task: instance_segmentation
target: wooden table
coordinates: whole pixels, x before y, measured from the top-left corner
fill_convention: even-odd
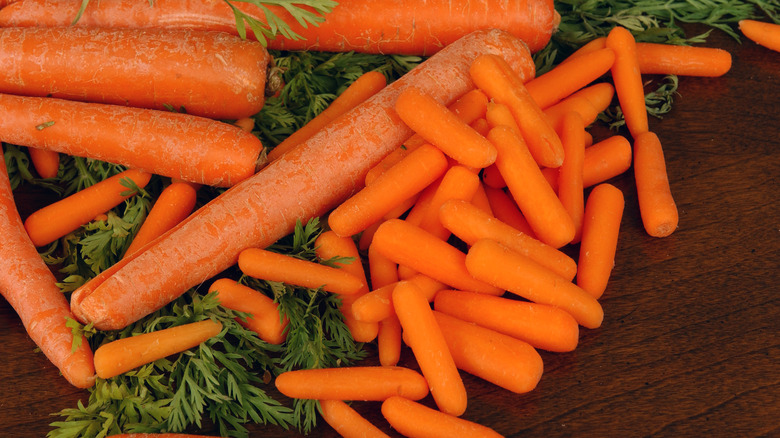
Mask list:
[[[464,373],[470,403],[465,418],[487,425],[508,436],[540,437],[563,436],[763,436],[780,434],[780,187],[777,180],[780,173],[780,55],[749,42],[740,45],[716,31],[707,45],[725,48],[733,54],[733,69],[721,78],[680,78],[679,93],[673,111],[662,120],[651,119],[651,126],[664,144],[671,185],[680,213],[680,228],[667,239],[650,238],[642,229],[631,171],[613,182],[625,192],[626,202],[615,269],[608,289],[601,300],[606,313],[603,326],[595,330],[583,329],[578,349],[568,354],[542,353],[546,369],[538,388],[526,395],[515,395]],[[0,368],[0,437],[42,437],[50,430],[49,423],[61,418],[49,415],[86,398],[86,392],[72,388],[35,348],[7,302],[0,300],[0,342],[3,358]],[[357,403],[358,410],[388,432],[392,432],[379,413],[378,403]],[[254,436],[294,436],[275,427],[257,428]],[[19,199],[23,216],[35,208],[35,199]],[[324,422],[312,436],[336,436]],[[417,366],[407,350],[401,365]]]

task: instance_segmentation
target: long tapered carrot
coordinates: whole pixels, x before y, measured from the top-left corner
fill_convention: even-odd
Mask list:
[[[614,266],[620,225],[625,203],[623,194],[621,190],[612,185],[604,183],[593,188],[588,197],[585,209],[582,239],[580,247],[578,262],[577,285],[595,297],[600,298],[605,290],[612,270]]]
[[[97,183],[40,209],[30,214],[24,223],[25,228],[35,246],[41,246],[46,245],[64,236],[89,222],[99,214],[107,212],[135,194],[129,187],[122,185],[123,180],[132,181],[137,187],[142,188],[150,181],[151,177],[148,173],[131,169],[120,173]]]
[[[502,297],[495,297],[468,291],[446,290],[437,293],[434,303],[435,310],[519,339],[538,349],[555,352],[569,352],[576,348],[579,338],[579,327],[576,320],[566,311],[554,306]]]
[[[429,387],[423,375],[409,368],[394,366],[352,366],[348,367],[305,369],[284,372],[275,379],[275,386],[283,394],[291,398],[314,399],[329,399],[349,401],[357,400],[364,401],[380,401],[396,395],[415,400],[421,399],[429,394]]]
[[[36,171],[41,178],[52,178],[56,177],[59,170],[60,158],[58,152],[44,149],[34,148],[29,148],[30,159]]]
[[[585,145],[585,124],[578,112],[572,112],[564,116],[561,137],[565,154],[564,162],[559,169],[558,184],[558,197],[571,218],[575,229],[574,237],[571,239],[571,243],[578,243],[581,237],[582,225],[582,220],[584,213],[584,193],[583,180]]]
[[[535,237],[533,230],[515,202],[507,192],[499,188],[485,187],[485,192],[494,216],[501,221],[506,223],[521,232],[529,236]]]
[[[219,119],[235,119],[256,114],[264,106],[266,75],[271,58],[261,43],[218,32],[202,32],[179,29],[91,29],[72,26],[55,27],[0,28],[0,40],[5,54],[0,59],[0,92],[28,96],[47,96],[84,101],[166,110],[171,107],[178,111],[183,109],[189,114]]]
[[[404,333],[407,344],[411,349],[424,377],[428,383],[431,393],[436,404],[441,411],[448,414],[458,416],[465,412],[467,405],[467,396],[465,386],[453,359],[441,329],[438,325],[428,302],[421,291],[412,283],[401,281],[394,288],[392,298],[394,307]]]
[[[396,431],[407,437],[450,437],[473,438],[499,438],[503,436],[490,428],[457,416],[450,415],[417,402],[399,397],[390,397],[382,403],[381,410],[384,417]]]
[[[584,88],[576,92],[554,105],[544,110],[545,114],[552,125],[559,129],[563,117],[567,112],[576,111],[581,115],[587,126],[596,121],[598,115],[610,105],[614,96],[614,86],[608,82],[600,82]]]
[[[106,379],[119,375],[143,365],[189,349],[198,345],[219,334],[222,329],[222,323],[208,319],[200,321],[119,339],[102,345],[95,350],[94,358],[95,368],[98,377]]]
[[[283,50],[350,51],[374,53],[392,53],[430,56],[465,34],[482,29],[498,28],[510,32],[528,44],[530,51],[538,51],[548,42],[560,19],[551,0],[539,0],[516,3],[493,1],[483,3],[477,8],[466,1],[429,1],[421,4],[415,1],[374,1],[369,4],[360,0],[343,0],[325,16],[326,20],[316,26],[301,24],[280,6],[268,4],[264,5],[291,26],[291,30],[302,38],[298,39],[279,36],[268,41],[268,48]],[[235,15],[226,3],[219,1],[207,1],[192,3],[185,0],[156,0],[152,6],[147,2],[138,3],[131,0],[117,0],[109,2],[90,2],[76,25],[108,27],[181,27],[237,33]],[[5,8],[0,15],[0,26],[62,26],[72,24],[81,5],[81,0],[27,0]],[[234,5],[244,12],[264,22],[266,16],[257,6],[237,1]]]
[[[580,325],[591,329],[599,327],[603,320],[603,310],[599,302],[592,296],[582,289],[535,262],[529,258],[509,249],[497,242],[487,239],[482,239],[470,247],[466,260],[467,268],[477,278],[534,302],[556,306],[570,313]]]
[[[272,149],[267,156],[269,161],[277,158],[299,144],[335,119],[364,101],[386,86],[387,82],[385,76],[377,71],[370,71],[363,74],[354,81],[319,114]]]
[[[411,135],[411,130],[393,115],[392,107],[399,92],[411,84],[424,89],[446,104],[474,88],[468,75],[468,65],[480,53],[500,53],[517,70],[532,74],[534,65],[523,43],[505,32],[488,30],[471,34],[431,57],[350,112],[350,117],[341,118],[259,172],[202,207],[143,251],[121,261],[88,282],[71,295],[73,312],[83,321],[92,321],[98,329],[121,328],[170,302],[189,288],[210,278],[234,264],[240,251],[250,247],[265,247],[291,232],[296,223],[323,214],[345,200],[360,187],[369,168]],[[162,266],[159,262],[175,256],[179,263]],[[444,74],[449,78],[445,83],[435,78]]]
[[[624,173],[630,168],[632,160],[633,151],[630,143],[624,136],[618,135],[613,135],[586,148],[584,157],[583,168],[583,187],[587,188]]]
[[[73,318],[67,300],[56,284],[56,279],[37,251],[27,234],[16,206],[7,173],[5,162],[0,164],[0,233],[3,237],[3,242],[0,246],[0,258],[3,262],[0,268],[0,293],[18,315],[30,338],[34,342],[53,365],[57,367],[68,382],[79,388],[86,388],[93,385],[95,377],[92,352],[86,339],[82,337],[80,347],[72,351],[73,337],[71,329],[66,325],[68,318]]]
[[[516,393],[527,393],[535,388],[541,379],[543,371],[543,363],[541,357],[534,347],[523,341],[454,317],[440,312],[433,312],[457,367],[462,370]]]
[[[606,46],[615,52],[615,61],[611,69],[612,76],[616,94],[625,119],[626,125],[633,138],[648,130],[648,116],[645,99],[635,40],[630,31],[621,26],[617,26],[609,32],[606,41]]]
[[[590,84],[610,71],[615,59],[615,53],[609,48],[604,48],[587,54],[569,62],[559,64],[547,72],[525,83],[526,88],[533,99],[543,109],[548,108],[577,91]]]
[[[439,210],[444,203],[450,200],[459,200],[470,201],[476,193],[480,183],[479,176],[471,170],[459,165],[451,166],[443,176],[441,181],[421,222],[420,227],[443,240],[447,240],[451,234],[451,231],[443,226],[440,220]]]
[[[640,212],[645,230],[650,235],[654,237],[667,237],[677,229],[679,220],[678,210],[672,194],[669,182],[663,148],[657,135],[649,131],[635,138],[634,145],[634,173]]]
[[[280,313],[277,302],[262,293],[228,278],[220,278],[212,283],[208,292],[217,292],[220,304],[229,309],[250,314],[246,319],[238,318],[238,322],[258,334],[260,338],[271,344],[281,344],[286,338],[286,331],[289,321]]]
[[[356,438],[360,437],[369,438],[389,438],[389,436],[383,432],[379,428],[362,416],[353,408],[343,401],[339,400],[319,400],[320,412],[323,419],[327,423],[341,436],[345,438]]]
[[[775,23],[758,21],[758,20],[743,19],[739,21],[738,26],[741,32],[749,39],[758,44],[775,51],[780,51],[780,25]]]

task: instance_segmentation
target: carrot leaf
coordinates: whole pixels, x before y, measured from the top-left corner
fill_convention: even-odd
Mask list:
[[[291,18],[304,27],[311,25],[316,25],[325,19],[324,15],[330,12],[338,3],[330,0],[224,0],[231,8],[235,16],[237,32],[242,38],[246,38],[246,26],[249,26],[257,40],[266,46],[268,38],[272,39],[279,35],[289,39],[301,39],[300,35],[294,32],[286,20]],[[258,7],[264,17],[265,21],[247,13],[235,6],[235,2],[243,2],[252,4]],[[267,5],[280,6],[290,17],[281,17],[271,10]]]

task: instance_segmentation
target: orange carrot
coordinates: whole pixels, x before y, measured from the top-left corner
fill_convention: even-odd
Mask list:
[[[232,123],[246,132],[250,132],[254,129],[255,123],[254,118],[250,117],[245,117],[237,120]]]
[[[370,246],[373,239],[373,236],[376,230],[383,221],[384,220],[380,220],[371,225],[362,232],[360,234],[358,240],[358,248],[362,251],[367,250]]]
[[[421,224],[426,215],[438,188],[443,178],[440,177],[423,190],[418,197],[415,203],[410,210],[404,220],[410,224],[417,226]]]
[[[722,76],[730,70],[732,63],[731,54],[724,49],[641,42],[637,42],[636,46],[639,69],[642,74],[680,75],[687,76],[714,77]]]
[[[28,148],[30,159],[36,171],[40,177],[45,179],[49,178],[53,178],[57,176],[59,169],[59,165],[60,161],[58,152],[44,149],[34,148]]]
[[[515,202],[508,193],[499,188],[485,187],[485,191],[489,201],[490,205],[495,217],[499,220],[506,223],[521,232],[532,237],[536,237],[530,226]]]
[[[235,119],[250,116],[260,111],[265,101],[266,74],[271,58],[261,43],[218,32],[202,32],[180,29],[91,29],[73,26],[53,27],[16,27],[0,28],[0,37],[5,55],[0,62],[0,92],[18,95],[59,98],[163,110],[183,110],[189,114],[217,119]]]
[[[579,338],[579,327],[575,319],[565,311],[555,306],[501,297],[495,297],[468,291],[445,290],[437,293],[434,303],[435,310],[465,321],[471,322],[490,329],[521,340],[538,349],[555,352],[569,352],[576,348]]]
[[[377,323],[394,315],[394,310],[392,306],[392,292],[398,282],[396,281],[378,287],[356,299],[351,309],[354,318],[359,321]]]
[[[743,19],[738,23],[740,31],[749,39],[758,44],[775,51],[780,51],[780,25],[768,22],[763,22],[755,20]]]
[[[419,373],[409,368],[393,366],[352,366],[348,367],[309,369],[305,369],[282,372],[275,381],[276,388],[283,394],[292,398],[345,400],[380,401],[396,395],[415,400],[423,399],[429,392],[429,387],[424,377]]]
[[[488,136],[489,140],[498,148],[499,154],[496,164],[507,184],[510,193],[539,240],[551,246],[558,248],[568,243],[573,239],[576,230],[573,221],[555,193],[546,181],[539,168],[534,161],[522,138],[509,128],[499,126],[491,130]]]
[[[237,318],[238,322],[258,334],[261,339],[271,344],[282,344],[286,338],[286,329],[289,321],[282,315],[273,299],[260,292],[228,278],[222,278],[213,282],[209,289],[209,293],[217,291],[220,304],[228,309],[251,314],[247,319]]]
[[[429,58],[349,113],[350,117],[342,117],[278,160],[202,207],[144,250],[124,259],[88,282],[71,295],[71,304],[75,315],[82,321],[92,321],[97,329],[121,328],[170,302],[189,288],[211,278],[234,264],[241,250],[252,247],[265,247],[293,231],[297,221],[304,222],[325,213],[346,199],[360,187],[369,168],[411,135],[411,130],[393,115],[392,109],[398,92],[412,84],[436,95],[441,102],[451,102],[474,87],[468,77],[468,66],[477,55],[484,52],[499,53],[519,71],[533,71],[533,62],[522,42],[501,31],[487,30],[471,34]],[[161,266],[159,261],[174,258],[178,263]],[[443,76],[449,79],[444,83],[434,78]]]
[[[438,291],[446,289],[446,285],[424,274],[416,273],[405,280],[417,286],[429,302],[432,302],[435,296]]]
[[[494,101],[491,101],[488,105],[485,118],[490,128],[502,125],[515,129],[519,133],[521,132],[512,112],[510,110],[508,106]],[[486,131],[484,135],[488,135]]]
[[[374,246],[369,246],[368,251],[369,273],[371,281],[371,286],[376,289],[398,281],[397,264],[377,251]]]
[[[591,40],[585,44],[581,46],[576,50],[568,56],[562,60],[562,63],[570,62],[582,56],[587,55],[599,50],[606,48],[606,37],[598,37]]]
[[[558,103],[552,106],[547,108],[544,112],[551,124],[559,130],[563,116],[568,112],[575,111],[581,115],[587,126],[596,121],[598,115],[610,105],[614,96],[614,89],[613,85],[607,82],[600,82],[584,88],[574,93]]]
[[[485,186],[481,181],[479,185],[477,191],[471,200],[471,204],[472,204],[492,217],[493,215],[492,209],[485,188]]]
[[[0,258],[3,262],[0,268],[0,293],[16,312],[31,339],[40,349],[52,364],[57,367],[68,382],[79,388],[91,387],[94,383],[94,369],[92,352],[86,339],[82,337],[80,347],[72,351],[73,335],[71,330],[66,324],[68,318],[73,318],[67,300],[56,284],[56,280],[50,269],[43,261],[27,234],[17,210],[4,161],[0,165],[0,233],[3,237],[3,242],[0,246]]]
[[[615,61],[612,67],[611,72],[615,89],[629,132],[634,137],[648,130],[648,118],[642,81],[635,40],[630,31],[623,27],[617,26],[609,32],[606,42],[606,46],[615,52]]]
[[[490,428],[459,417],[447,414],[428,407],[420,403],[400,397],[390,397],[382,403],[381,410],[383,415],[393,428],[404,436],[413,437],[448,437],[471,438],[499,438],[503,436]]]
[[[543,370],[542,358],[534,348],[526,342],[451,316],[440,312],[433,312],[457,367],[462,370],[516,393],[525,393],[534,389],[541,378]]]
[[[363,74],[354,81],[319,114],[276,146],[269,152],[267,157],[269,161],[277,158],[310,137],[329,123],[375,94],[387,85],[386,77],[378,71],[370,71]]]
[[[481,89],[493,100],[507,106],[514,116],[523,138],[536,162],[540,165],[548,167],[558,167],[563,161],[563,152],[560,140],[539,106],[535,102],[524,85],[525,78],[519,76],[507,68],[506,61],[495,55],[483,55],[474,60],[470,69],[471,76],[477,87]]]
[[[590,187],[624,173],[630,168],[632,160],[632,150],[631,145],[627,139],[620,135],[613,135],[585,149],[583,168],[583,187]]]
[[[397,316],[394,314],[379,322],[379,329],[377,337],[377,348],[380,364],[384,366],[392,366],[397,365],[400,359],[402,344],[402,328]]]
[[[614,266],[620,225],[624,208],[624,197],[622,191],[614,186],[604,183],[593,188],[588,197],[585,209],[582,239],[580,247],[578,264],[577,285],[595,297],[600,298],[605,290],[612,270]]]
[[[392,295],[393,305],[401,325],[407,344],[411,349],[424,377],[428,383],[434,400],[441,411],[448,414],[459,416],[465,412],[467,404],[467,396],[464,384],[449,350],[446,341],[429,305],[422,292],[414,284],[402,281],[397,284]]]
[[[136,193],[120,183],[127,178],[141,189],[151,180],[151,174],[131,169],[113,176],[42,208],[32,213],[25,221],[24,226],[33,243],[37,246],[46,245],[64,236],[90,221],[98,215],[115,207]]]
[[[105,437],[108,438],[218,438],[215,436],[207,435],[203,435],[180,433],[161,432],[159,433],[128,433],[112,435]]]
[[[222,329],[222,323],[208,319],[120,339],[103,344],[95,350],[94,358],[95,368],[98,378],[107,379],[125,373],[141,366],[194,347],[219,334]]]
[[[634,147],[634,172],[640,211],[644,227],[647,233],[654,237],[666,237],[673,233],[678,226],[679,217],[677,207],[671,192],[662,145],[656,134],[652,132],[648,132],[635,138]]]
[[[558,184],[558,197],[571,218],[575,229],[574,237],[571,239],[571,243],[578,243],[581,237],[582,221],[584,210],[584,196],[583,177],[585,146],[585,127],[582,117],[576,112],[572,112],[564,116],[561,139],[564,146],[565,157],[563,163],[559,169]]]
[[[5,115],[0,121],[0,136],[6,142],[114,163],[156,174],[203,184],[228,187],[254,174],[262,146],[258,138],[231,124],[187,114],[105,104],[79,102],[46,97],[29,97],[0,94],[0,110]]]
[[[355,438],[359,437],[370,438],[388,438],[390,437],[361,415],[346,403],[340,400],[320,400],[320,413],[323,419],[341,436],[347,438]]]
[[[549,107],[590,84],[610,71],[615,59],[615,53],[609,48],[604,48],[589,53],[569,62],[559,64],[547,72],[528,81],[525,85],[529,93],[539,107],[544,109]]]
[[[570,313],[580,325],[591,329],[600,327],[603,319],[603,310],[599,302],[587,292],[530,259],[492,240],[482,239],[471,246],[466,258],[466,264],[469,272],[477,278],[534,302],[556,306]]]
[[[444,175],[420,224],[420,227],[443,240],[447,240],[452,233],[440,223],[439,212],[442,205],[449,200],[453,200],[458,199],[467,201],[474,197],[479,187],[480,183],[479,176],[470,170],[460,165],[451,166]]]

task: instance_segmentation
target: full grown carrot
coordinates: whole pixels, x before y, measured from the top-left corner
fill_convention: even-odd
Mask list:
[[[634,173],[641,217],[646,232],[653,237],[666,237],[673,233],[678,226],[678,210],[671,192],[662,145],[656,134],[650,131],[634,139]]]
[[[437,293],[434,303],[435,310],[524,341],[536,348],[554,352],[569,352],[576,348],[579,338],[579,327],[575,319],[567,312],[554,306],[502,297],[495,297],[468,291],[446,290]]]
[[[389,438],[389,436],[383,432],[376,426],[362,416],[346,403],[340,400],[320,400],[320,413],[323,419],[341,436],[347,438]]]
[[[467,404],[467,396],[464,384],[453,359],[446,341],[429,305],[422,292],[412,283],[401,281],[395,287],[392,297],[394,307],[404,333],[404,337],[407,344],[411,349],[424,377],[429,385],[431,393],[436,404],[441,411],[448,414],[458,416],[465,412]]]
[[[474,196],[479,188],[480,182],[479,176],[471,170],[460,165],[456,165],[449,168],[443,177],[420,224],[421,228],[435,235],[443,240],[447,240],[451,234],[450,230],[444,227],[440,221],[439,210],[444,203],[450,200],[459,200],[470,201]]]
[[[391,114],[395,99],[402,89],[412,84],[434,94],[441,102],[451,102],[474,87],[468,77],[468,66],[479,53],[499,53],[519,71],[533,72],[533,63],[523,43],[505,32],[487,30],[471,34],[431,57],[350,112],[350,116],[339,119],[281,158],[199,209],[153,244],[114,265],[75,291],[71,297],[72,309],[81,321],[92,321],[98,329],[121,328],[170,302],[188,289],[216,275],[235,263],[241,250],[252,247],[265,247],[293,231],[296,221],[303,222],[323,214],[345,200],[361,186],[367,170],[411,135],[411,130]],[[159,261],[174,258],[178,263],[161,266]],[[447,83],[432,78],[442,77],[446,70]]]
[[[189,114],[219,119],[234,119],[251,116],[264,106],[266,77],[270,56],[260,43],[217,32],[202,32],[179,29],[91,29],[72,26],[50,28],[40,27],[18,27],[0,28],[4,56],[0,60],[0,92],[19,95],[51,97],[164,110],[184,110]]]
[[[370,71],[363,74],[354,81],[319,114],[272,149],[268,154],[268,160],[274,160],[314,134],[336,118],[360,104],[386,86],[387,82],[385,76],[377,71]]]
[[[577,285],[597,298],[601,297],[606,288],[610,274],[614,266],[620,225],[625,203],[623,194],[621,190],[612,185],[604,183],[593,188],[588,197],[585,209],[582,240],[580,247],[578,263]]]
[[[741,32],[749,39],[758,44],[775,51],[780,51],[780,25],[774,23],[745,19],[739,21],[738,25]]]
[[[208,319],[200,321],[119,339],[103,344],[95,350],[94,358],[95,368],[98,377],[106,379],[119,375],[143,365],[192,348],[219,334],[222,329],[222,323]]]
[[[314,399],[380,401],[396,395],[415,400],[421,399],[428,395],[429,387],[424,377],[418,372],[408,368],[395,366],[353,366],[345,367],[294,370],[281,373],[275,380],[275,386],[283,394],[291,398]]]
[[[554,105],[544,110],[545,114],[552,125],[559,130],[563,116],[568,112],[575,111],[581,115],[587,126],[596,121],[598,115],[610,105],[614,96],[614,86],[608,82],[600,82],[584,88],[576,92]]]
[[[152,175],[145,172],[132,169],[120,173],[97,183],[82,190],[33,212],[24,222],[24,226],[33,243],[37,246],[46,245],[76,230],[81,226],[89,222],[98,215],[115,207],[136,193],[127,186],[122,184],[123,180],[129,180],[139,188],[143,188],[150,180]]]
[[[227,187],[245,179],[255,173],[258,158],[262,150],[262,144],[258,138],[233,125],[202,117],[182,113],[96,103],[79,102],[47,97],[30,97],[0,94],[0,110],[5,115],[0,121],[0,138],[9,143],[50,150],[72,155],[110,162],[156,174],[184,180],[195,183]]]
[[[462,370],[516,393],[527,393],[535,388],[542,376],[543,364],[541,356],[532,346],[523,341],[454,317],[440,312],[433,312],[457,367]]]
[[[438,0],[421,4],[417,2],[377,1],[368,4],[359,0],[340,1],[326,16],[327,20],[315,26],[299,23],[280,6],[266,5],[273,13],[283,19],[300,39],[287,38],[280,35],[268,41],[268,48],[285,50],[346,51],[409,54],[429,56],[466,34],[481,29],[499,28],[512,33],[519,39],[526,41],[532,51],[540,50],[549,40],[560,19],[550,0],[538,0],[514,4],[491,0],[474,9],[467,1],[449,2]],[[219,1],[206,1],[193,4],[184,0],[156,0],[153,6],[147,3],[138,4],[132,0],[118,0],[109,2],[90,2],[76,25],[107,27],[157,27],[162,23],[169,27],[181,27],[237,33],[234,13],[226,3]],[[72,23],[81,5],[81,0],[27,0],[3,9],[0,15],[0,26],[64,26]],[[257,6],[236,1],[235,7],[265,23],[265,15]]]
[[[60,158],[58,152],[44,149],[34,148],[28,148],[30,159],[36,171],[41,178],[52,178],[56,177],[59,170]]]
[[[572,112],[564,116],[561,137],[565,154],[564,162],[559,169],[558,184],[558,197],[571,218],[575,229],[574,237],[571,239],[571,243],[578,243],[581,237],[582,225],[582,220],[584,213],[584,196],[583,177],[585,146],[585,126],[582,117],[576,112]]]
[[[209,292],[217,292],[220,304],[226,308],[250,314],[246,319],[238,318],[238,322],[258,334],[260,338],[271,344],[280,344],[286,340],[286,329],[289,321],[280,313],[277,303],[271,298],[256,290],[228,278],[222,278],[213,282],[209,288]]]
[[[583,168],[583,187],[590,187],[626,172],[631,166],[633,152],[630,143],[624,136],[618,135],[613,135],[590,146],[585,149]]]
[[[68,318],[73,318],[67,300],[56,284],[56,279],[37,251],[27,234],[17,210],[7,173],[4,160],[0,165],[0,232],[3,237],[3,243],[0,247],[0,259],[4,260],[0,268],[0,293],[18,315],[31,340],[36,344],[52,364],[57,367],[68,382],[79,388],[91,387],[94,383],[95,375],[92,352],[86,339],[82,337],[80,346],[73,351],[72,347],[74,340],[71,328],[66,325]]]
[[[604,48],[587,54],[569,62],[559,64],[547,72],[525,83],[526,88],[533,99],[543,109],[548,108],[577,91],[587,86],[610,71],[615,59],[615,53],[609,48]]]
[[[382,403],[381,412],[394,429],[406,437],[450,437],[473,438],[499,438],[503,436],[490,428],[459,417],[447,414],[414,401],[399,397],[390,397]]]
[[[634,137],[648,130],[648,118],[643,87],[636,46],[636,41],[630,31],[623,27],[617,25],[609,33],[606,40],[606,46],[615,52],[615,61],[611,69],[614,86],[629,132]]]
[[[599,302],[587,292],[525,256],[509,249],[497,242],[487,239],[482,239],[470,247],[466,259],[467,268],[475,277],[534,302],[556,306],[570,313],[579,324],[587,328],[598,328],[603,320],[603,310]]]
[[[485,187],[485,192],[494,216],[501,221],[506,223],[521,232],[531,237],[535,237],[533,230],[515,202],[509,194],[501,188]]]

